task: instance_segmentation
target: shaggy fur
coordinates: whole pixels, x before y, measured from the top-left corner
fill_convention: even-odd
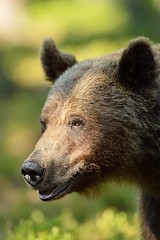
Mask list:
[[[22,167],[22,172],[27,182],[32,186],[39,191],[40,198],[45,201],[52,199],[57,199],[65,195],[74,191],[88,195],[93,194],[98,190],[103,183],[111,181],[120,182],[129,182],[137,185],[140,189],[142,193],[140,206],[142,219],[142,235],[144,240],[156,240],[160,239],[160,88],[159,84],[160,80],[159,74],[160,68],[160,47],[152,45],[146,38],[139,38],[129,43],[128,47],[113,54],[77,63],[76,58],[72,55],[61,52],[56,46],[52,40],[47,39],[42,46],[41,55],[42,65],[47,79],[54,83],[49,94],[41,114],[40,121],[42,125],[42,135],[37,144],[33,152],[25,162]]]

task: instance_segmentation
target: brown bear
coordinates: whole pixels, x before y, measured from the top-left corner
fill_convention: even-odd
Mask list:
[[[43,68],[47,79],[54,83],[49,94],[41,114],[40,121],[42,128],[42,134],[33,152],[22,165],[22,173],[25,179],[34,189],[38,190],[40,199],[44,201],[60,198],[72,192],[76,192],[88,195],[92,195],[106,182],[112,181],[119,182],[129,182],[138,185],[141,191],[141,199],[140,204],[142,220],[142,237],[146,240],[160,240],[160,84],[160,46],[154,45],[144,38],[139,38],[130,42],[128,47],[112,54],[84,61],[78,63],[76,59],[73,55],[65,53],[58,49],[53,40],[47,39],[44,41],[41,52],[41,59]]]

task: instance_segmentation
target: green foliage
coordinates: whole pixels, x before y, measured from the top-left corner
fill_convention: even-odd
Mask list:
[[[125,212],[118,212],[112,209],[109,209],[97,215],[96,219],[85,222],[81,224],[73,217],[71,212],[68,210],[63,211],[59,217],[48,220],[41,211],[37,210],[33,211],[30,218],[26,220],[20,220],[16,227],[12,231],[10,228],[6,234],[6,240],[52,240],[86,240],[90,239],[99,240],[121,240],[125,239],[130,240],[134,240],[138,239],[137,234],[137,229],[136,225],[137,221],[137,217],[134,215],[132,220],[130,220]]]

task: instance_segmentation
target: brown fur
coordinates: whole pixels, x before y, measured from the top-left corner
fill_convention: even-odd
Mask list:
[[[88,195],[94,193],[103,183],[111,181],[122,182],[127,181],[138,185],[142,192],[141,209],[143,226],[142,231],[143,239],[152,240],[156,240],[160,239],[160,198],[160,97],[159,79],[160,61],[160,47],[152,45],[149,41],[143,38],[138,38],[130,43],[127,48],[116,53],[78,63],[72,55],[63,53],[57,48],[53,41],[49,39],[44,42],[41,52],[42,65],[46,76],[50,81],[54,82],[43,109],[40,119],[43,133],[36,146],[34,151],[24,163],[22,167],[22,172],[25,177],[26,181],[39,191],[41,200],[56,199],[74,191]],[[39,165],[28,170],[27,166],[33,162]]]

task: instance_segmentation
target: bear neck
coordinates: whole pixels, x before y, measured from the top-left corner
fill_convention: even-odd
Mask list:
[[[142,239],[147,240],[159,240],[160,238],[160,199],[158,196],[157,198],[152,196],[152,195],[143,192],[141,195],[140,204],[141,213],[142,221],[142,225],[141,223],[142,229]]]

